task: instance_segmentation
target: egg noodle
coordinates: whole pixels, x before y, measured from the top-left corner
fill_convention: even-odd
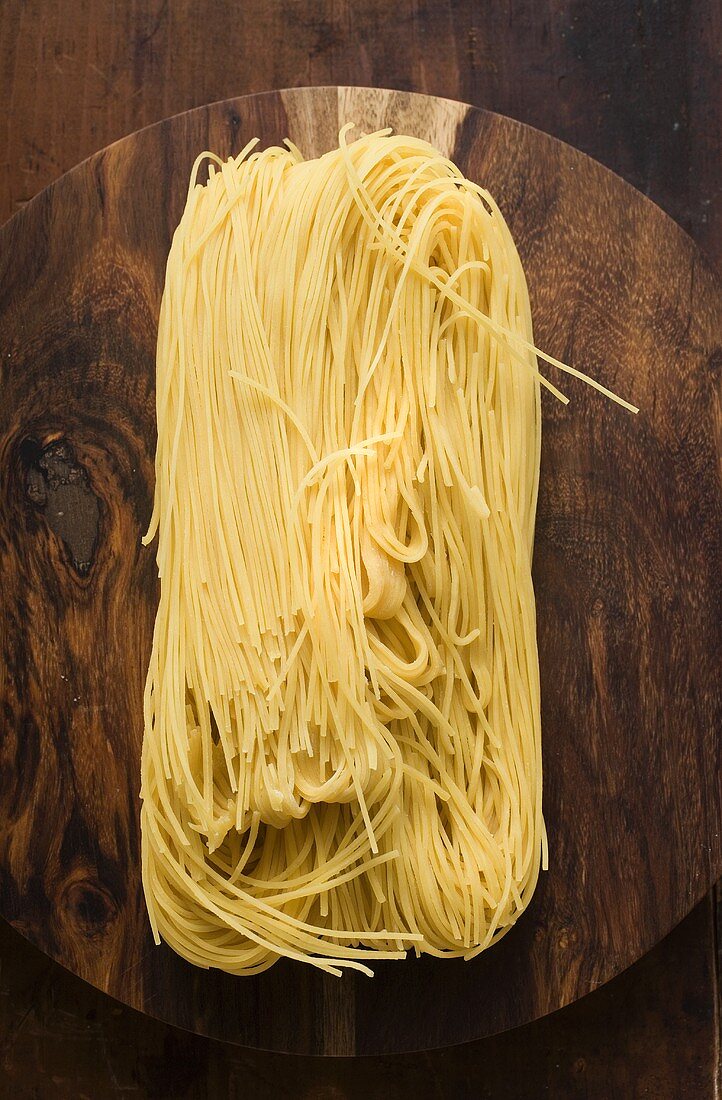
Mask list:
[[[424,141],[382,130],[350,143],[344,126],[337,150],[307,161],[291,143],[256,153],[254,141],[228,162],[204,152],[194,166],[186,207],[170,251],[158,335],[156,494],[146,544],[156,536],[161,592],[146,688],[141,810],[143,883],[153,931],[193,964],[251,975],[288,956],[334,973],[415,952],[471,958],[510,930],[531,899],[544,854],[539,679],[531,564],[540,457],[540,384],[566,400],[537,370],[537,356],[580,376],[534,348],[526,280],[508,228],[491,196]]]

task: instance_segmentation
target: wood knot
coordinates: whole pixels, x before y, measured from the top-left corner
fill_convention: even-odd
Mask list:
[[[72,566],[80,576],[87,576],[92,566],[97,546],[100,516],[99,501],[92,488],[87,471],[76,459],[72,448],[67,440],[55,440],[43,448],[35,439],[28,438],[20,446],[20,458],[25,470],[25,489],[27,498],[33,506],[42,512],[49,527],[62,540],[70,555]]]
[[[71,926],[82,935],[91,939],[104,934],[117,917],[117,904],[107,889],[96,881],[84,879],[71,882],[65,887],[61,899],[61,908]]]
[[[559,934],[557,942],[560,950],[565,950],[575,946],[578,940],[578,933],[573,927],[563,927]]]

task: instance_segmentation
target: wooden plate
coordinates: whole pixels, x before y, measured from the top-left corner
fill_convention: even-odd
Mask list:
[[[256,1047],[305,1053],[373,1053],[430,1048],[476,1038],[546,1014],[597,987],[654,945],[722,873],[721,662],[719,445],[722,287],[692,243],[659,209],[604,168],[567,146],[511,120],[445,100],[382,90],[313,88],[234,99],[180,115],[122,140],[92,157],[34,199],[0,231],[0,555],[1,599],[0,912],[30,940],[88,981],[134,1007],[194,1031]],[[566,408],[544,394],[544,445],[535,562],[543,699],[545,802],[551,860],[529,911],[505,940],[472,963],[425,959],[376,965],[376,977],[330,978],[287,962],[252,980],[201,971],[151,943],[139,880],[138,800],[142,689],[158,592],[153,552],[139,545],[152,507],[154,436],[154,352],[165,261],[195,155],[207,147],[226,157],[257,133],[267,145],[289,136],[310,156],[329,149],[346,119],[368,129],[387,125],[431,140],[496,195],[516,238],[529,279],[538,344],[589,372],[642,408],[636,419],[575,380],[554,378],[573,400]]]

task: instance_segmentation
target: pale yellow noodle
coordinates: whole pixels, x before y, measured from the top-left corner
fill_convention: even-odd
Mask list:
[[[198,158],[168,261],[158,338],[156,495],[146,544],[157,536],[161,594],[146,688],[141,813],[143,880],[153,932],[191,962],[240,974],[258,973],[283,955],[334,972],[415,951],[469,958],[509,931],[531,899],[546,844],[542,815],[540,696],[531,565],[540,453],[540,382],[559,392],[538,374],[526,281],[508,229],[493,199],[423,141],[382,131],[349,143],[343,128],[338,149],[306,162],[294,146],[254,151],[255,141],[227,163],[208,153]],[[204,160],[211,161],[206,184],[197,182]]]

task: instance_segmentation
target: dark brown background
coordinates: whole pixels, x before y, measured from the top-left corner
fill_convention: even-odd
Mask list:
[[[722,260],[719,158],[722,151],[719,63],[721,17],[717,3],[501,3],[265,3],[45,2],[0,4],[0,141],[0,219],[89,152],[150,121],[216,98],[294,84],[355,83],[411,88],[467,100],[514,116],[564,138],[605,162],[664,206],[719,264]],[[719,1082],[719,1015],[714,901],[709,899],[653,953],[604,990],[552,1018],[496,1039],[437,1054],[347,1063],[251,1054],[181,1034],[122,1009],[56,967],[4,927],[0,947],[0,1088],[15,1096],[262,1097],[535,1097],[714,1096]]]

